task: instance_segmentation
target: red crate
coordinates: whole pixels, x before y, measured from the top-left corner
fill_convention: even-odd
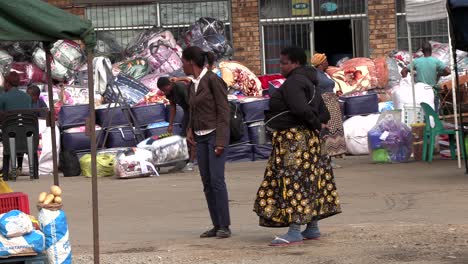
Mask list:
[[[12,210],[19,210],[27,214],[30,214],[29,201],[28,195],[24,193],[18,192],[12,192],[14,193],[0,194],[0,214],[6,213]]]

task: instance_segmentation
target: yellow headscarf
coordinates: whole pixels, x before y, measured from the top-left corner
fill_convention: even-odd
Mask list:
[[[325,54],[319,53],[315,53],[311,60],[311,64],[315,67],[316,67],[323,63],[327,58]]]

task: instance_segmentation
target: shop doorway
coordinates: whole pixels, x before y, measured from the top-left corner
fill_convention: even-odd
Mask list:
[[[330,65],[336,65],[337,62],[344,57],[352,58],[354,54],[353,31],[353,24],[351,19],[346,20],[320,21],[314,21],[314,52],[322,53],[326,54]]]

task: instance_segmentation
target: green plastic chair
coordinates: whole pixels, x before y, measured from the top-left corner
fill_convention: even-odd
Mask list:
[[[423,161],[432,162],[436,137],[439,135],[448,135],[449,139],[450,151],[452,159],[456,159],[456,142],[455,138],[456,132],[454,129],[445,129],[437,114],[431,106],[425,103],[420,104],[424,112],[425,126],[423,140],[423,148],[422,159]],[[461,147],[461,152],[463,159],[465,156],[465,151],[463,147]],[[433,119],[434,127],[431,127],[430,117],[434,118]],[[463,141],[462,137],[460,132],[459,134],[461,146]]]

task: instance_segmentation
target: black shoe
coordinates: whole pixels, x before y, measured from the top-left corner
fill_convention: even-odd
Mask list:
[[[217,236],[217,232],[219,228],[217,227],[213,227],[213,228],[207,231],[206,231],[200,235],[200,238],[206,238],[215,237]]]
[[[231,235],[231,229],[230,231],[229,227],[223,227],[216,231],[216,237],[221,238],[229,238]]]

